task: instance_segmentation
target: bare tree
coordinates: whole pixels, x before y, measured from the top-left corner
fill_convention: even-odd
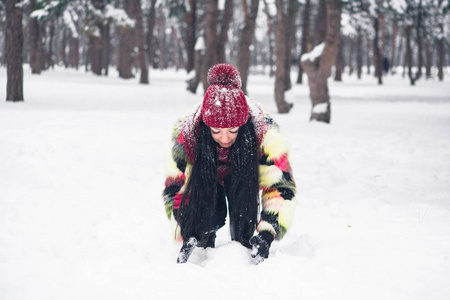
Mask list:
[[[17,5],[20,0],[8,0],[6,3],[6,40],[7,86],[6,101],[24,101],[23,92],[23,59],[22,55],[23,49],[23,38],[22,15],[22,8]]]
[[[43,49],[43,42],[44,24],[40,24],[37,17],[30,16],[28,24],[28,40],[30,56],[30,65],[32,74],[40,74],[42,70],[44,64]],[[37,7],[36,0],[30,0],[28,8],[30,15]]]
[[[217,45],[217,53],[216,62],[219,63],[224,63],[226,62],[225,53],[225,45],[228,39],[228,33],[229,25],[231,21],[233,14],[233,0],[226,0],[223,15],[221,22],[220,31],[218,38]]]
[[[248,94],[247,87],[247,82],[251,59],[250,58],[250,46],[253,41],[255,31],[255,27],[259,4],[259,0],[250,0],[250,8],[248,5],[247,0],[243,0],[244,6],[244,25],[241,31],[241,35],[239,37],[238,48],[238,52],[237,67],[241,75],[242,84],[241,88],[245,94]]]
[[[310,18],[311,4],[311,0],[306,0],[305,5],[303,8],[302,19],[302,31],[301,50],[300,57],[311,50],[310,39]],[[301,61],[299,58],[299,70],[298,74],[297,83],[302,84],[303,82],[303,69],[300,62]]]
[[[151,4],[149,10],[147,18],[147,34],[146,38],[147,48],[147,54],[148,62],[150,66],[153,66],[153,62],[154,58],[153,54],[154,50],[154,32],[156,17],[156,4],[157,0],[151,0]]]
[[[138,48],[139,54],[138,52],[139,63],[141,71],[140,82],[142,84],[149,84],[149,77],[147,65],[145,49],[144,42],[144,36],[143,21],[141,5],[140,0],[133,0],[133,16],[136,21],[136,28],[135,35],[136,41]]]
[[[340,24],[341,10],[341,0],[330,0],[326,2],[326,21],[327,25],[325,38],[323,43],[316,47],[306,57],[302,55],[302,66],[307,74],[310,91],[310,96],[312,103],[312,107],[311,120],[315,120],[329,123],[331,118],[331,113],[327,80],[331,73],[331,69],[334,64],[337,53],[339,49]]]
[[[208,87],[207,76],[207,72],[210,67],[215,63],[216,59],[217,32],[216,32],[218,16],[218,0],[211,0],[207,1],[206,8],[205,39],[206,47],[201,74],[200,75],[201,81],[205,91]]]
[[[195,67],[195,45],[197,38],[196,30],[197,28],[197,0],[190,0],[185,2],[188,4],[185,19],[186,24],[187,24],[185,32],[185,39],[184,39],[187,55],[187,61],[186,70],[189,74]],[[153,0],[151,1],[157,1]]]

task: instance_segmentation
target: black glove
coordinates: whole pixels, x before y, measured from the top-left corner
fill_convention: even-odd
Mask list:
[[[258,264],[262,262],[266,258],[268,258],[269,254],[269,249],[274,239],[273,235],[268,231],[262,231],[257,235],[252,237],[249,241],[250,245],[252,245],[253,249],[251,253],[251,257],[256,259],[255,263]]]
[[[186,263],[193,251],[197,245],[198,242],[196,238],[194,237],[192,237],[187,240],[188,241],[183,241],[183,244],[178,256],[177,261],[178,264],[185,263]]]

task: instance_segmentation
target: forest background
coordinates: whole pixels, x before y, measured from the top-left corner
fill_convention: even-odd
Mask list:
[[[207,84],[206,73],[212,64],[224,62],[237,65],[242,77],[243,91],[247,93],[248,75],[264,72],[275,77],[274,98],[279,113],[288,113],[293,105],[285,100],[285,92],[291,89],[293,83],[302,84],[306,72],[312,102],[311,119],[330,123],[331,109],[327,79],[333,74],[334,80],[341,81],[343,72],[356,73],[357,77],[374,76],[374,84],[383,85],[383,75],[400,71],[414,86],[419,79],[437,78],[442,82],[449,59],[449,2],[442,0],[359,0],[355,1],[323,0],[220,0],[128,0],[66,0],[54,1],[22,0],[2,0],[0,4],[0,64],[8,67],[7,100],[23,101],[23,64],[30,64],[32,74],[38,74],[57,65],[78,69],[83,68],[100,76],[109,76],[109,67],[115,67],[120,77],[126,79],[139,76],[141,84],[151,84],[151,69],[183,68],[191,75],[186,88],[195,94],[200,83],[206,90]],[[292,70],[297,70],[297,78],[291,78]]]

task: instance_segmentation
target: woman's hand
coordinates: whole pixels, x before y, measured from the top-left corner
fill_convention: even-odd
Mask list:
[[[252,237],[249,241],[250,245],[252,245],[253,249],[251,253],[251,257],[255,259],[255,264],[258,264],[264,261],[265,258],[268,258],[270,246],[274,239],[273,235],[270,232],[266,231],[262,231],[257,235]]]
[[[178,256],[177,261],[178,264],[185,263],[186,263],[198,243],[197,239],[194,237],[192,237],[187,240],[188,241],[183,241],[183,244]]]

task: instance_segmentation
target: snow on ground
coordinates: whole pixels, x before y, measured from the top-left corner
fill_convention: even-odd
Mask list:
[[[186,265],[175,264],[180,245],[172,241],[161,198],[164,175],[163,161],[170,142],[171,127],[176,118],[202,98],[202,88],[195,96],[185,91],[186,73],[172,70],[151,72],[151,86],[138,85],[138,79],[122,80],[114,76],[100,77],[81,71],[58,69],[35,76],[25,69],[24,103],[5,102],[5,87],[0,88],[0,299],[172,299],[177,296],[186,299],[399,299],[448,299],[450,292],[450,149],[450,84],[421,79],[414,88],[399,76],[385,78],[384,86],[378,86],[375,79],[367,76],[362,80],[345,77],[343,83],[329,82],[332,101],[332,125],[308,122],[310,107],[307,85],[297,86],[287,94],[287,100],[296,104],[289,115],[277,115],[273,97],[273,80],[260,75],[249,78],[249,95],[265,105],[292,143],[292,163],[299,190],[294,224],[284,239],[273,244],[269,259],[257,267],[251,264],[248,250],[230,240],[227,228],[220,230],[216,249],[196,249]],[[0,68],[0,81],[6,86],[6,70]]]

